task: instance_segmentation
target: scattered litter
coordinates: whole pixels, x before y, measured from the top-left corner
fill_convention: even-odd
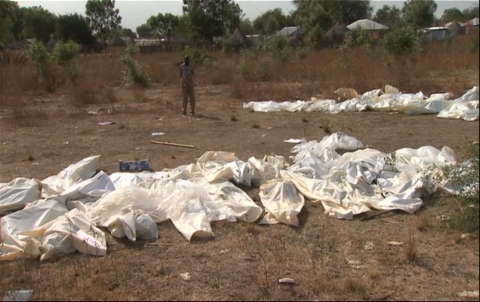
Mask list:
[[[361,261],[357,260],[350,260],[346,258],[347,259],[345,259],[350,266],[355,269],[360,269],[365,268],[365,265],[362,264]]]
[[[220,254],[225,254],[230,252],[230,249],[224,249],[226,250],[222,250],[221,249]]]
[[[197,148],[193,145],[189,145],[181,144],[166,142],[155,141],[151,141],[151,143],[155,144],[159,144],[172,146],[188,148],[193,148],[191,149]]]
[[[103,125],[101,126],[108,125],[112,125],[116,123],[114,122],[100,122],[99,125]]]
[[[479,142],[477,141],[473,142],[472,141],[472,145],[479,145]]]
[[[69,145],[69,142],[67,141],[63,143],[65,144],[63,145]]]
[[[147,158],[146,160],[130,161],[119,161],[119,171],[122,172],[136,172],[149,171],[153,171],[150,161]]]
[[[97,115],[98,113],[94,111],[88,111],[88,114],[91,115]]]
[[[99,139],[96,137],[93,137],[89,139],[94,140]]]
[[[394,241],[390,241],[386,243],[388,243],[388,245],[395,246],[399,246],[403,245],[403,242]]]
[[[449,220],[449,216],[442,214],[443,215],[438,215],[437,218],[438,219],[442,221],[444,221]]]
[[[162,121],[164,119],[162,118],[156,118],[157,120]]]
[[[285,143],[289,143],[298,144],[304,142],[304,140],[302,139],[296,139],[290,138],[292,139],[284,140]]]
[[[34,163],[31,164],[33,165],[39,165],[39,163],[38,162],[34,162]]]
[[[364,247],[366,251],[367,250],[372,250],[374,247],[374,243],[370,241],[367,241]]]
[[[474,290],[476,291],[464,291],[456,294],[460,297],[465,298],[479,298],[479,290]]]
[[[277,281],[281,284],[294,284],[295,282],[293,278],[282,278]]]
[[[470,236],[471,238],[471,234],[467,233],[463,234],[461,236],[462,239],[468,239]]]
[[[265,134],[261,135],[261,137],[266,137],[267,135],[268,134]]]
[[[140,150],[140,147],[136,147],[135,150],[138,150],[136,151]]]
[[[269,130],[270,130],[273,128],[271,127],[266,128]]]
[[[3,301],[30,301],[33,293],[33,290],[16,290],[14,291],[8,291],[5,295]]]
[[[152,136],[163,136],[166,134],[162,132],[158,132],[156,133],[152,133]]]
[[[190,276],[189,272],[185,272],[187,273],[181,273],[180,276],[183,280],[188,281],[189,281],[191,277]]]

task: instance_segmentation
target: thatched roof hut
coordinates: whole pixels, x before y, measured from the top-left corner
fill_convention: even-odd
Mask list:
[[[350,31],[343,22],[339,21],[324,35],[324,41],[329,44],[335,44],[342,43],[346,33],[350,32]]]
[[[248,47],[252,46],[253,42],[249,39],[242,33],[238,27],[237,27],[235,31],[233,33],[229,38],[229,40],[231,40],[235,49],[239,49],[244,47]]]

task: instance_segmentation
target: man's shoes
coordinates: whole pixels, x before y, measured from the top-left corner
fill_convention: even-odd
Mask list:
[[[185,116],[186,116],[186,112],[182,112],[182,115]]]
[[[191,114],[193,116],[195,116],[195,112],[192,111]]]

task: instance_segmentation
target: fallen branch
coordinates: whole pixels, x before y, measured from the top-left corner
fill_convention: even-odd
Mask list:
[[[179,147],[190,148],[195,149],[196,147],[197,146],[181,144],[166,142],[155,141],[151,141],[151,143],[156,144],[166,145]]]

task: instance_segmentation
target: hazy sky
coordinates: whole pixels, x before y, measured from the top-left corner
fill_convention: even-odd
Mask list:
[[[182,14],[182,0],[158,0],[154,1],[134,0],[116,0],[116,7],[119,8],[122,19],[122,26],[134,30],[151,16],[160,13],[170,13],[178,15]],[[268,10],[276,8],[281,8],[286,14],[294,9],[292,1],[280,0],[236,0],[248,18],[252,20],[259,15]],[[41,6],[55,14],[76,13],[84,14],[86,1],[71,1],[67,0],[59,1],[44,0],[30,1],[17,0],[20,6]],[[461,10],[472,6],[479,1],[454,0],[442,1],[437,0],[438,7],[436,15],[440,16],[446,8],[456,7]],[[385,4],[391,5],[395,5],[401,9],[404,1],[387,1],[371,0],[372,4],[376,10]]]

